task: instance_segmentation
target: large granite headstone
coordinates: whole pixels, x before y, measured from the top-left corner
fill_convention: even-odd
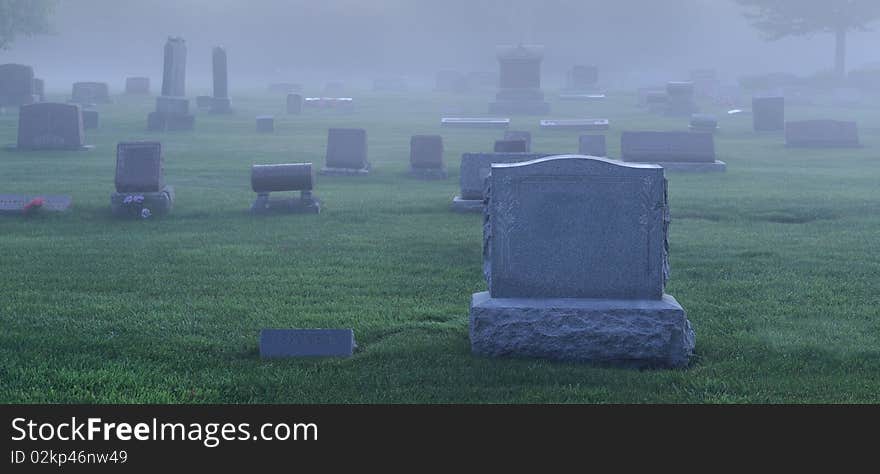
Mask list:
[[[785,128],[785,98],[781,96],[763,96],[759,97],[754,97],[752,101],[753,127],[755,132],[768,132],[783,131]]]
[[[156,99],[156,110],[148,115],[148,131],[189,131],[194,129],[195,121],[195,116],[189,113],[189,101],[185,98],[186,56],[187,52],[185,40],[177,37],[169,37],[164,48],[164,64],[162,88],[162,95]]]
[[[861,147],[860,143],[857,123],[850,121],[822,120],[808,120],[804,121],[790,121],[785,123],[785,139],[787,147],[814,148],[852,148]]]
[[[328,139],[325,166],[321,171],[321,175],[367,175],[370,170],[370,165],[367,159],[367,143],[366,129],[332,128],[328,132]]]
[[[551,107],[544,99],[544,94],[541,88],[541,63],[543,59],[543,47],[519,45],[514,47],[508,46],[499,47],[497,56],[500,68],[499,81],[499,88],[495,102],[491,103],[489,107],[489,113],[512,114],[526,114],[541,115],[549,113]]]
[[[18,140],[17,147],[21,150],[78,150],[92,148],[85,145],[85,137],[82,113],[79,105],[45,102],[20,106],[19,111]]]
[[[694,171],[698,172],[717,171],[722,172],[726,170],[726,163],[716,160],[714,140],[713,134],[705,132],[684,132],[626,131],[621,135],[621,159],[626,162],[649,163],[659,164],[668,170],[677,171]]]
[[[447,176],[443,157],[444,153],[443,138],[439,135],[416,135],[411,137],[410,148],[410,176],[422,179],[445,179]]]
[[[126,94],[135,95],[148,95],[151,93],[150,86],[150,77],[130,77],[126,79],[125,90]]]
[[[73,84],[72,91],[71,102],[82,105],[99,104],[105,104],[111,102],[109,92],[109,87],[107,83],[95,82],[78,82]]]
[[[4,64],[0,66],[0,107],[26,105],[35,102],[34,77],[34,71],[31,66],[16,64]]]
[[[482,212],[485,198],[484,191],[486,179],[493,163],[512,163],[532,160],[553,155],[551,154],[525,153],[496,153],[463,153],[460,164],[460,190],[458,195],[454,196],[451,206],[452,211],[465,213],[474,212]]]
[[[231,106],[228,91],[228,77],[227,54],[223,47],[215,47],[212,54],[213,76],[213,97],[211,109],[211,113],[227,113],[231,112]]]
[[[114,216],[125,217],[147,218],[153,215],[163,215],[170,212],[174,198],[173,188],[164,183],[164,156],[160,142],[122,142],[117,145],[115,184],[116,191],[111,194],[111,211]]]
[[[312,163],[293,163],[289,164],[255,165],[251,167],[251,184],[253,191],[257,193],[257,197],[251,207],[251,212],[255,214],[281,213],[316,214],[320,212],[320,202],[313,196],[314,178],[312,167]],[[300,191],[300,196],[271,199],[270,192]]]
[[[494,357],[528,357],[639,366],[678,367],[688,366],[696,337],[684,310],[664,289],[669,272],[667,235],[670,215],[667,200],[667,184],[662,166],[631,164],[569,154],[519,163],[493,164],[488,178],[484,228],[483,267],[489,291],[473,294],[470,310],[470,340],[473,354]]]

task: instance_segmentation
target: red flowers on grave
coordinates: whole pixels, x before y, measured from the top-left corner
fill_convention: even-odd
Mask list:
[[[44,203],[44,199],[41,197],[36,197],[31,200],[23,206],[22,212],[24,215],[28,215],[34,211],[42,207]]]

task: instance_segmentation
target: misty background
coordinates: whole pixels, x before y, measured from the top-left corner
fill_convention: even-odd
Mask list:
[[[424,0],[62,0],[51,21],[52,35],[19,38],[8,51],[0,51],[0,63],[15,62],[33,65],[38,77],[45,78],[49,91],[69,91],[72,81],[108,81],[112,91],[120,92],[125,77],[142,75],[152,78],[154,92],[161,86],[162,50],[167,36],[184,36],[188,46],[187,73],[188,91],[209,89],[211,81],[211,48],[220,44],[228,50],[231,89],[263,88],[270,82],[298,82],[314,88],[327,81],[340,80],[353,87],[367,87],[374,78],[403,76],[413,85],[432,85],[437,70],[496,71],[495,45],[523,42],[546,45],[542,80],[545,88],[559,88],[566,69],[575,64],[598,64],[602,83],[617,87],[632,87],[685,79],[693,68],[715,68],[724,82],[732,83],[741,75],[784,71],[804,75],[833,68],[834,41],[831,35],[792,38],[776,42],[764,42],[731,0]],[[880,61],[880,33],[851,33],[848,60],[850,70]]]

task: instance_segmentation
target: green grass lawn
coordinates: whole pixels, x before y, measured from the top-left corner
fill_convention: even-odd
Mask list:
[[[234,116],[198,115],[194,133],[145,133],[153,99],[124,97],[100,108],[101,128],[86,135],[95,150],[83,152],[0,152],[0,193],[70,194],[75,202],[69,213],[0,218],[0,403],[162,403],[633,402],[880,402],[880,105],[849,110],[825,105],[787,108],[788,118],[858,119],[864,149],[811,151],[785,149],[781,134],[752,134],[750,117],[723,117],[716,145],[727,174],[669,175],[671,278],[667,289],[686,309],[697,334],[696,359],[689,370],[631,370],[535,360],[492,360],[470,356],[467,311],[471,294],[487,288],[481,273],[481,216],[452,214],[448,206],[458,187],[458,163],[463,151],[490,151],[499,130],[445,130],[438,123],[446,111],[482,116],[492,94],[465,96],[355,94],[360,104],[354,114],[309,110],[299,116],[283,115],[284,98],[257,93],[233,97]],[[253,163],[323,162],[327,127],[365,127],[374,171],[367,177],[317,177],[315,193],[324,202],[321,215],[254,217],[246,212],[254,197],[249,184],[249,167]],[[109,216],[109,196],[113,190],[116,142],[137,139],[161,140],[165,149],[166,181],[176,188],[173,214],[160,220],[118,221]],[[351,359],[262,361],[258,355],[258,332],[262,327],[352,327],[359,347]],[[627,129],[685,130],[688,120],[653,116],[635,107],[635,96],[621,94],[605,103],[554,102],[554,117],[606,117],[612,120],[608,153],[618,157],[620,132]],[[411,134],[443,134],[450,179],[424,183],[406,177]],[[512,129],[532,130],[535,151],[568,153],[577,151],[577,132],[540,131],[535,117],[514,117]],[[0,143],[15,143],[18,115],[11,111],[0,117]],[[276,134],[257,135],[253,118],[262,114],[276,114]]]

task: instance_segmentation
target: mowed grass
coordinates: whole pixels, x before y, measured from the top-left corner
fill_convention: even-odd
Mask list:
[[[822,104],[788,108],[788,118],[831,118],[859,120],[864,149],[808,151],[785,149],[780,134],[752,134],[750,117],[725,117],[722,109],[704,103],[704,109],[723,115],[716,143],[720,159],[728,162],[727,174],[669,174],[672,221],[670,237],[672,276],[667,290],[684,305],[697,333],[697,357],[689,370],[636,370],[534,360],[492,360],[471,356],[468,337],[468,307],[471,294],[486,288],[481,272],[481,215],[456,215],[447,208],[458,187],[458,163],[463,151],[489,151],[500,130],[441,130],[438,119],[447,112],[483,116],[491,94],[452,96],[428,93],[388,94],[355,93],[359,106],[353,114],[311,109],[299,116],[283,115],[283,97],[257,93],[234,96],[235,115],[219,116],[199,112],[194,133],[145,133],[153,99],[124,97],[100,108],[101,129],[86,134],[96,149],[85,152],[0,152],[0,193],[72,194],[75,206],[67,213],[0,219],[0,401],[16,403],[172,403],[625,402],[879,402],[880,393],[880,101],[854,110]],[[249,166],[254,163],[323,162],[328,127],[365,127],[374,171],[365,178],[318,177],[316,192],[325,205],[318,216],[253,217],[246,212],[254,196],[249,187]],[[176,187],[177,201],[170,217],[145,221],[118,221],[109,216],[117,142],[136,139],[161,140],[165,149],[167,182]],[[260,360],[257,333],[264,328],[353,327],[359,350],[351,359]],[[616,94],[605,103],[554,102],[554,117],[610,117],[609,153],[619,157],[619,134],[626,129],[684,130],[688,121],[654,116],[636,107],[633,95]],[[405,177],[411,134],[443,134],[450,179],[424,183]],[[534,117],[514,117],[512,129],[532,130],[535,151],[576,152],[578,133],[541,131]],[[15,143],[18,115],[11,111],[0,117],[0,142]],[[275,113],[278,127],[274,135],[256,134],[254,116]]]

